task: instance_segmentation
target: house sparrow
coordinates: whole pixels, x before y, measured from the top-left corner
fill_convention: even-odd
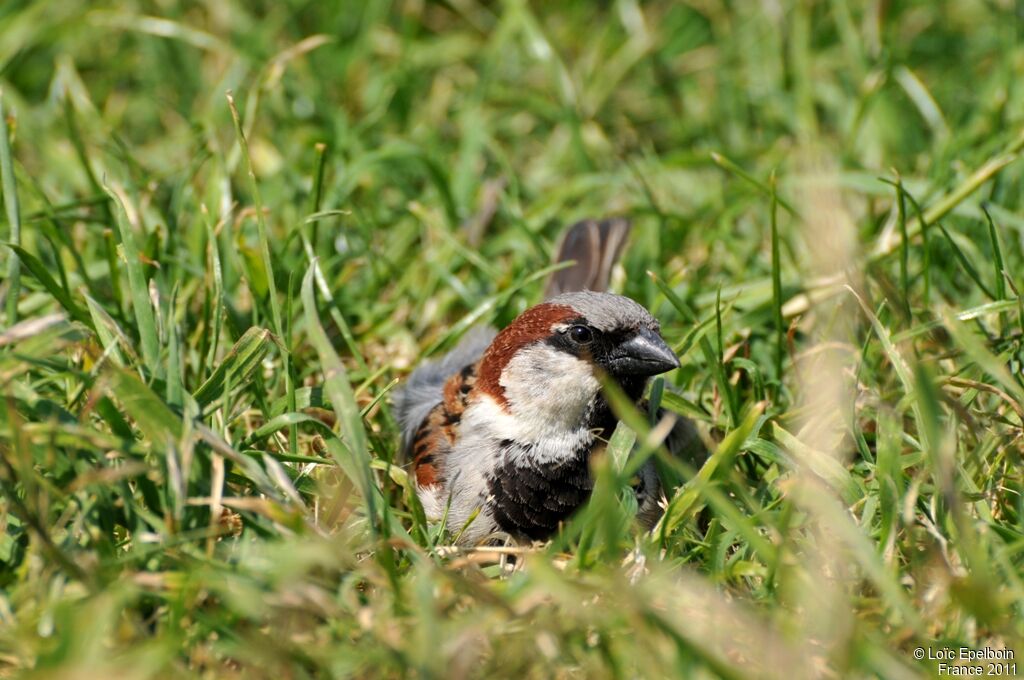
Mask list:
[[[624,296],[590,290],[563,291],[577,287],[603,288],[630,226],[625,219],[581,222],[570,229],[560,248],[559,259],[576,259],[577,264],[557,272],[548,290],[560,293],[522,313],[503,330],[477,329],[441,360],[424,364],[413,373],[395,401],[403,432],[403,449],[411,459],[417,493],[428,518],[439,519],[447,514],[447,523],[460,544],[473,545],[503,532],[517,541],[547,540],[587,499],[591,492],[590,456],[605,446],[617,422],[601,391],[600,372],[609,375],[635,403],[639,404],[649,378],[680,366],[677,357],[661,337],[658,321],[640,304]],[[660,514],[661,487],[652,461],[640,470],[637,492],[640,519],[651,526]],[[681,420],[671,438],[675,441],[696,440],[691,423]]]

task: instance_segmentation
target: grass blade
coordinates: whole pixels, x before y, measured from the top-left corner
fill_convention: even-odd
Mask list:
[[[3,93],[0,89],[0,184],[10,231],[8,241],[16,246],[21,246],[21,231],[20,212],[9,133]],[[10,257],[7,272],[8,288],[6,301],[7,325],[12,327],[18,321],[17,305],[20,294],[20,260],[17,252]]]
[[[235,344],[210,376],[194,393],[194,399],[200,407],[204,408],[224,396],[228,385],[233,390],[248,385],[276,340],[270,330],[254,327],[247,330]]]
[[[993,262],[995,286],[995,295],[997,300],[1006,300],[1006,294],[1005,267],[1004,263],[1003,250],[997,230],[987,206],[986,207],[983,203],[981,207],[986,219],[989,231],[990,240],[994,257]],[[1005,315],[1000,315],[1001,319],[1001,326],[1005,328]]]
[[[65,289],[53,279],[45,265],[33,255],[20,246],[14,243],[4,243],[17,255],[14,259],[24,263],[27,270],[57,301],[73,318],[90,328],[94,328],[92,319],[89,314],[76,303]]]
[[[703,506],[701,499],[711,484],[727,475],[735,458],[752,432],[763,410],[763,405],[750,410],[740,424],[726,436],[693,478],[677,490],[658,525],[654,530],[654,534],[664,536],[670,534],[683,523],[695,516]]]
[[[106,186],[104,188],[115,204],[115,223],[117,227],[127,270],[132,303],[136,324],[140,337],[143,361],[152,376],[159,377],[163,374],[159,362],[159,342],[154,313],[139,251],[136,244],[133,228],[129,220],[125,202],[114,187]]]
[[[948,243],[951,247],[956,258],[960,263],[963,269],[982,291],[991,299],[995,300],[999,299],[984,283],[977,271],[963,252],[953,239],[949,233],[941,223],[935,223]]]
[[[770,207],[771,249],[772,303],[775,328],[775,378],[778,382],[781,390],[783,360],[785,353],[785,328],[782,311],[781,259],[777,216],[779,203],[778,198],[776,176],[773,171],[769,183],[771,200]]]
[[[352,481],[360,486],[373,532],[377,532],[378,512],[376,507],[378,491],[371,470],[371,458],[364,424],[345,368],[326,335],[318,317],[314,295],[313,284],[317,264],[315,259],[307,271],[303,280],[301,295],[308,335],[318,355],[324,378],[324,387],[330,399],[342,432],[343,447],[332,448],[332,452],[344,470],[352,477]]]
[[[771,197],[788,212],[795,217],[799,217],[798,213],[792,205],[787,201],[777,196],[774,186],[774,181],[767,185],[753,176],[733,161],[718,152],[711,152],[710,156],[716,165],[740,177],[762,192],[767,196]]]

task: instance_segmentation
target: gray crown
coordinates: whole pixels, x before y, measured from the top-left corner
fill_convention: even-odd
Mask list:
[[[659,323],[642,305],[627,297],[615,294],[589,291],[563,293],[547,301],[551,303],[569,306],[579,312],[593,326],[601,331],[608,332],[618,330],[646,328],[659,331]]]

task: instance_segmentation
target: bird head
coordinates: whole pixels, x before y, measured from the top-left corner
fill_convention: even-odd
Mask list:
[[[562,294],[525,311],[497,335],[485,352],[480,365],[477,388],[492,398],[507,412],[519,417],[537,420],[539,425],[555,428],[577,428],[593,413],[600,394],[600,374],[605,374],[618,383],[632,400],[640,399],[648,378],[680,366],[678,359],[662,338],[657,320],[642,306],[629,298],[614,294],[585,291]]]

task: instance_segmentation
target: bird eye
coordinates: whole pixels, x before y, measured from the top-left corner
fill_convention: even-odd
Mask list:
[[[584,325],[574,325],[569,330],[570,339],[579,344],[585,344],[591,342],[593,339],[593,334],[590,328]]]

